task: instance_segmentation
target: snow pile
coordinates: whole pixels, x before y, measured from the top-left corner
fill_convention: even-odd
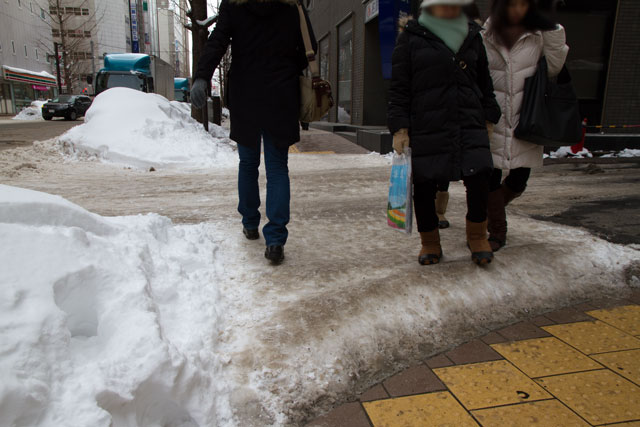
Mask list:
[[[13,120],[33,121],[38,120],[43,120],[42,113],[42,107],[47,101],[33,101],[30,106],[23,109],[17,115],[13,117]]]
[[[552,151],[549,157],[553,159],[568,158],[566,157],[575,158],[592,158],[593,156],[591,152],[588,149],[584,148],[577,153],[573,153],[570,146],[561,147],[556,151]]]
[[[0,425],[59,426],[206,426],[230,418],[225,383],[219,375],[221,361],[214,351],[222,325],[216,309],[220,299],[216,277],[218,243],[206,226],[177,227],[165,218],[155,215],[107,219],[91,213],[57,196],[0,185],[0,325]]]
[[[386,188],[374,197],[362,197],[363,186],[338,194],[334,185],[319,185],[296,201],[309,207],[309,215],[293,223],[287,263],[275,269],[266,265],[261,242],[248,242],[239,231],[236,219],[221,218],[218,224],[177,226],[157,215],[110,218],[95,215],[59,197],[0,185],[0,396],[0,425],[131,427],[146,426],[239,426],[302,425],[313,413],[349,398],[409,364],[527,315],[562,307],[577,300],[605,295],[626,296],[625,268],[638,259],[638,251],[600,240],[586,232],[511,215],[509,244],[486,270],[472,264],[464,242],[464,230],[455,224],[443,237],[446,255],[441,265],[427,269],[417,264],[418,237],[402,238],[387,227],[383,217]],[[357,195],[356,204],[381,207],[353,212],[347,208]],[[361,156],[359,162],[381,164],[382,156]],[[464,189],[452,188],[462,200]],[[339,211],[328,209],[329,205],[341,206]]]
[[[137,167],[185,166],[190,167],[229,167],[237,164],[237,156],[234,152],[232,143],[227,139],[225,131],[213,124],[209,135],[190,115],[190,111],[184,103],[172,102],[157,94],[149,94],[127,88],[112,88],[98,95],[85,116],[85,123],[71,129],[60,137],[59,141],[67,154],[78,156],[94,156],[106,161]]]
[[[606,158],[613,158],[617,157],[622,158],[629,158],[640,157],[640,149],[630,149],[628,148],[623,150],[616,153],[612,153],[606,154],[601,157]]]

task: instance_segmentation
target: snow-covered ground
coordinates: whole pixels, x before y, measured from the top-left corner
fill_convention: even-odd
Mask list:
[[[42,116],[42,106],[48,101],[32,101],[31,106],[27,107],[20,111],[17,115],[13,117],[13,120],[33,121],[34,120],[44,120]]]
[[[520,317],[559,307],[581,299],[606,295],[622,296],[628,290],[624,277],[626,267],[638,258],[638,250],[605,242],[584,231],[536,221],[517,215],[510,216],[511,240],[487,270],[473,266],[463,242],[461,203],[465,194],[462,186],[452,185],[451,229],[443,232],[444,263],[430,269],[417,265],[417,236],[405,236],[386,227],[384,219],[385,186],[373,185],[368,170],[387,161],[371,156],[299,156],[292,156],[295,218],[286,264],[278,268],[268,267],[262,257],[263,245],[243,239],[232,209],[236,195],[219,187],[225,179],[232,188],[233,173],[214,175],[209,202],[216,218],[206,223],[180,226],[157,214],[104,218],[56,196],[0,185],[0,375],[0,425],[73,426],[242,426],[299,425],[306,417],[364,389],[416,359],[423,358]],[[341,176],[339,180],[321,179],[326,176]]]
[[[146,168],[152,167],[156,168],[176,166],[183,167],[227,167],[237,164],[237,155],[234,151],[235,143],[231,142],[225,130],[211,123],[209,134],[191,116],[188,104],[169,100],[159,95],[145,93],[126,88],[113,88],[98,95],[85,116],[84,124],[74,127],[57,139],[65,153],[74,158],[94,157],[104,161],[135,167]]]

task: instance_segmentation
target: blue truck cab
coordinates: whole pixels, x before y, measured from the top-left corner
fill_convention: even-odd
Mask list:
[[[122,53],[120,54],[107,54],[104,58],[104,66],[97,74],[95,80],[95,91],[96,95],[108,89],[115,87],[125,87],[148,93],[156,93],[165,96],[168,100],[173,100],[174,96],[173,71],[169,64],[155,57],[146,54]]]
[[[188,78],[174,78],[174,84],[175,100],[182,102],[189,102],[190,96],[190,86]]]

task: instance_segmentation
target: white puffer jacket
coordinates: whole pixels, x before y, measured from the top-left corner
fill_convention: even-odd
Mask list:
[[[540,58],[544,55],[547,59],[550,78],[556,76],[563,68],[569,51],[564,28],[559,24],[556,30],[528,33],[524,34],[510,50],[496,40],[495,36],[490,33],[490,20],[485,23],[486,30],[483,34],[496,96],[502,110],[502,117],[495,127],[491,141],[491,148],[495,168],[509,170],[522,167],[531,168],[543,166],[543,147],[515,138],[514,132],[518,125],[524,94],[525,79],[534,75]]]

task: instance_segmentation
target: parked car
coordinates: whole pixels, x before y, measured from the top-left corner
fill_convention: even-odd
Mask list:
[[[78,95],[60,95],[42,106],[42,115],[45,120],[50,120],[54,117],[63,117],[67,120],[75,120],[79,117],[84,116],[91,105],[92,101],[90,97]]]

